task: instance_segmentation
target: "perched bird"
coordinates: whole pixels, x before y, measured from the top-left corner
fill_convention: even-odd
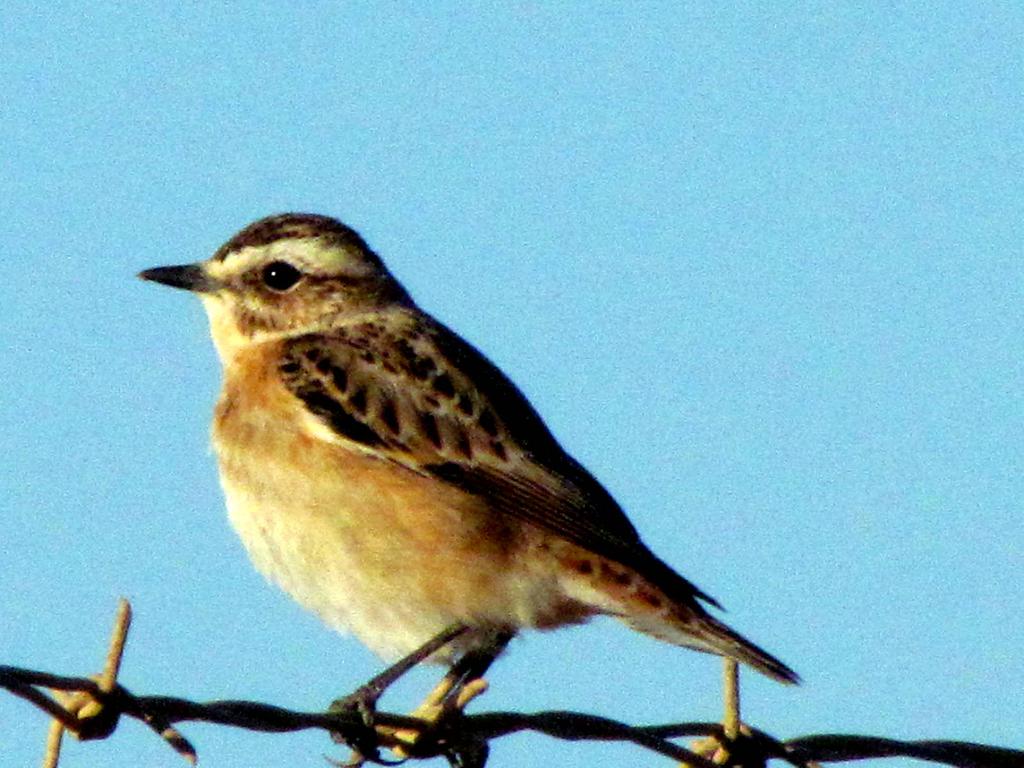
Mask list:
[[[224,372],[223,389],[215,410],[213,440],[230,519],[258,569],[335,629],[350,631],[379,655],[452,664],[472,658],[483,669],[522,628],[551,629],[607,614],[663,641],[735,659],[780,682],[797,682],[794,671],[710,615],[701,604],[719,605],[651,552],[611,495],[562,448],[518,388],[477,349],[421,309],[358,234],[332,217],[283,213],[248,225],[203,263],[144,270],[142,278],[198,293],[204,304]],[[372,700],[389,680],[369,691]]]

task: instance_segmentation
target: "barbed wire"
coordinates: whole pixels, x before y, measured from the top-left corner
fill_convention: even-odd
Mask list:
[[[897,757],[909,757],[962,768],[1024,768],[1024,751],[957,741],[906,741],[858,735],[824,734],[781,740],[740,722],[738,677],[735,663],[726,663],[726,709],[723,723],[699,722],[636,726],[594,715],[569,711],[464,713],[462,707],[487,687],[481,680],[456,705],[437,712],[437,717],[418,717],[375,711],[370,718],[358,712],[303,712],[252,701],[228,700],[202,703],[169,696],[137,696],[116,681],[132,614],[129,604],[122,599],[103,673],[93,678],[70,677],[11,666],[0,666],[0,686],[53,717],[42,768],[58,768],[63,733],[69,731],[82,741],[106,738],[114,734],[122,716],[142,721],[191,764],[197,760],[197,751],[175,726],[184,722],[205,722],[276,734],[320,728],[351,747],[355,755],[351,765],[373,762],[383,764],[442,757],[457,768],[483,768],[493,740],[526,730],[569,741],[591,740],[627,742],[693,768],[760,768],[774,758],[802,768],[818,768],[823,763]],[[691,750],[674,743],[671,739],[700,737]],[[398,760],[383,757],[380,750],[389,750]]]

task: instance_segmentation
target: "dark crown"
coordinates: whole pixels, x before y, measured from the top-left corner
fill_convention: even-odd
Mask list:
[[[369,257],[372,253],[358,233],[334,218],[315,214],[291,213],[284,213],[261,219],[247,226],[235,235],[215,253],[213,259],[221,261],[230,254],[247,247],[264,246],[282,239],[300,239],[315,238],[327,240],[333,245],[358,249],[365,252]]]

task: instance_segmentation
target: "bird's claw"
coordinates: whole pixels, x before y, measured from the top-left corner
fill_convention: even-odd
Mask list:
[[[328,712],[343,714],[358,713],[362,721],[363,729],[351,733],[332,732],[331,737],[335,742],[345,744],[353,750],[353,756],[343,764],[348,768],[362,765],[368,760],[374,762],[381,762],[376,727],[376,718],[377,704],[382,692],[372,686],[364,685],[347,695],[331,702]]]

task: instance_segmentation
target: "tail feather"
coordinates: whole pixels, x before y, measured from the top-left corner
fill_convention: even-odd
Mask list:
[[[770,678],[785,684],[799,684],[800,678],[791,668],[726,625],[698,608],[699,614],[687,609],[686,615],[634,614],[621,617],[627,624],[638,630],[670,643],[730,658],[747,665]]]
[[[798,684],[801,680],[795,671],[778,659],[710,615],[705,615],[696,620],[698,634],[710,647],[714,652],[746,664],[765,675],[779,682],[787,684]]]
[[[670,605],[646,618],[635,613],[625,620],[634,627],[671,643],[730,658],[747,665],[770,678],[785,684],[799,684],[800,678],[791,668],[708,613],[697,600],[721,609],[719,603],[677,573],[652,553],[647,563],[645,576],[649,584],[666,597]],[[637,586],[633,588],[642,594],[644,588]]]
[[[715,601],[650,553],[638,569],[605,559],[564,541],[562,551],[558,553],[567,575],[563,583],[570,597],[593,612],[614,616],[635,629],[669,643],[734,659],[779,682],[797,684],[800,678],[792,669],[709,614],[699,601],[718,606]]]

